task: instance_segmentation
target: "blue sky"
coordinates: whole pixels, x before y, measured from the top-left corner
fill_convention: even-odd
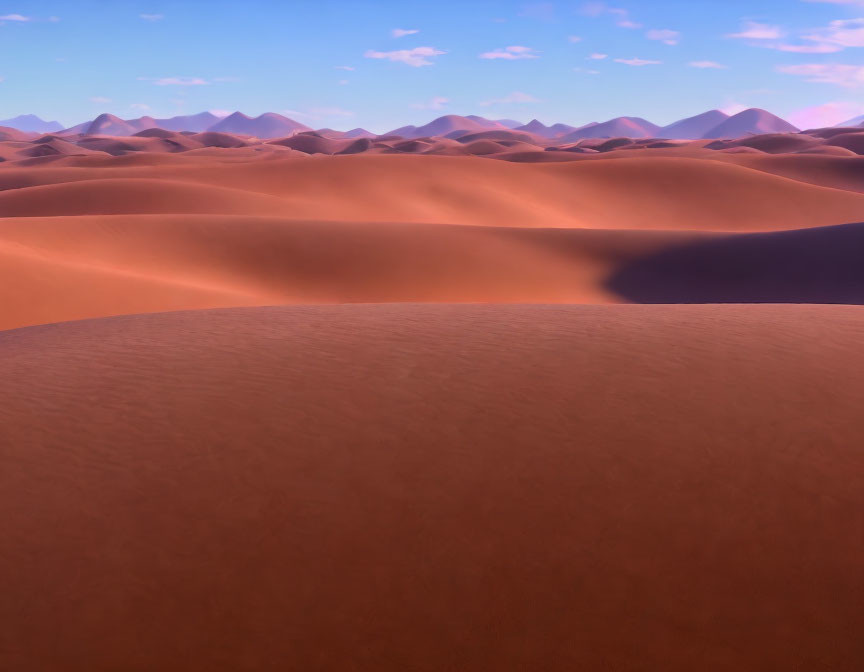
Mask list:
[[[624,115],[641,116],[661,124],[713,108],[763,107],[807,126],[834,123],[864,113],[864,0],[623,0],[619,2],[467,0],[0,0],[0,119],[28,112],[72,126],[105,110],[127,119],[145,114],[160,117],[210,110],[277,111],[316,127],[352,128],[362,126],[378,132],[448,113],[578,124]]]

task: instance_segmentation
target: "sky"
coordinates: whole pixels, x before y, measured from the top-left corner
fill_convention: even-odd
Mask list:
[[[0,120],[29,112],[71,126],[107,111],[125,119],[148,115],[159,118],[205,111],[279,112],[311,126],[383,132],[405,124],[421,124],[443,114],[478,114],[486,117],[580,124],[622,116],[641,116],[661,125],[717,107],[731,113],[749,107],[763,107],[805,128],[835,124],[864,113],[864,0],[617,0],[613,2],[477,0],[0,0]]]

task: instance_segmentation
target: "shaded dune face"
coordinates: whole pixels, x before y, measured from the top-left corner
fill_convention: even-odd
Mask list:
[[[813,303],[864,304],[864,223],[804,230],[699,238],[679,246],[673,245],[654,253],[636,258],[621,266],[607,281],[607,287],[619,296],[636,303]]]
[[[864,616],[862,524],[864,360],[860,346],[864,317],[858,308],[822,306],[366,306],[233,309],[130,316],[0,332],[0,454],[17,467],[0,471],[0,533],[9,542],[0,556],[0,668],[12,670],[375,670],[773,669],[856,670],[862,655],[855,633]]]
[[[856,286],[837,276],[840,258],[855,273],[854,245],[833,227],[864,218],[859,161],[815,156],[749,156],[721,161],[675,156],[545,164],[481,161],[470,157],[368,156],[265,158],[248,149],[209,148],[220,155],[145,154],[116,157],[69,157],[48,163],[0,168],[0,328],[131,313],[257,305],[402,302],[589,303],[722,301],[855,302]],[[760,231],[778,235],[723,242],[728,236]],[[702,250],[706,246],[721,251],[713,262],[701,252],[687,257],[681,250]],[[787,236],[795,228],[814,233]],[[789,260],[792,270],[775,260]]]

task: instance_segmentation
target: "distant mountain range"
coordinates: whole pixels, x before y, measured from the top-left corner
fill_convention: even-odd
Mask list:
[[[662,127],[640,117],[620,117],[602,122],[594,122],[577,127],[562,123],[547,125],[535,119],[526,124],[511,119],[491,120],[475,115],[445,115],[421,126],[403,126],[382,135],[414,139],[433,136],[457,138],[476,133],[500,130],[518,131],[562,142],[569,142],[589,138],[609,138],[726,139],[758,134],[798,132],[797,127],[763,109],[751,108],[731,116],[719,110],[712,110]],[[65,129],[56,121],[45,121],[34,115],[24,115],[0,121],[0,126],[31,133],[50,133],[62,136],[91,135],[131,136],[144,130],[158,128],[179,132],[220,132],[268,139],[286,137],[313,130],[309,126],[276,113],[266,113],[253,118],[238,111],[222,118],[206,111],[198,114],[159,119],[148,116],[125,120],[110,114],[102,114],[90,121]],[[358,138],[377,137],[361,127],[345,132],[323,128],[319,133],[334,138]],[[853,126],[864,125],[863,115],[837,126]]]
[[[63,130],[63,126],[58,121],[45,121],[35,115],[27,114],[4,120],[0,120],[0,126],[4,127],[13,128],[21,131],[41,133],[51,133]]]

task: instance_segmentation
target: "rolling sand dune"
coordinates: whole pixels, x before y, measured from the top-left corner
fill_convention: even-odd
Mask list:
[[[244,216],[137,215],[6,219],[0,228],[0,249],[10,265],[0,268],[0,300],[7,308],[0,316],[0,329],[39,323],[135,312],[247,305],[386,302],[605,303],[623,300],[603,286],[606,278],[627,262],[694,240],[689,233],[448,226],[433,224],[320,222]],[[107,291],[98,291],[99,283],[111,283]]]
[[[492,162],[469,157],[369,156],[264,158],[248,149],[211,149],[228,157],[149,153],[112,157],[69,157],[41,166],[8,166],[0,170],[0,254],[7,262],[0,270],[1,328],[141,312],[280,304],[422,302],[467,303],[559,303],[808,301],[857,303],[857,226],[838,227],[864,219],[864,194],[856,193],[858,162],[829,157],[763,156],[738,163],[678,157],[539,164]],[[736,235],[759,230],[777,232],[760,238]]]
[[[0,532],[9,543],[0,558],[0,668],[12,670],[346,670],[802,669],[852,672],[861,660],[862,562],[864,356],[860,347],[864,316],[858,307],[780,306],[366,306],[221,310],[114,318],[13,330],[0,334],[1,452],[17,469],[0,471]]]
[[[99,214],[176,213],[280,214],[288,209],[289,204],[268,195],[170,180],[109,178],[97,180],[86,180],[22,188],[0,192],[0,211],[7,217]]]
[[[21,672],[308,670],[682,671],[862,669],[864,445],[864,313],[859,305],[776,305],[810,303],[864,304],[864,191],[855,137],[777,134],[743,144],[597,138],[561,143],[454,116],[452,137],[348,137],[302,132],[273,143],[216,132],[185,134],[154,130],[120,138],[91,136],[0,141],[0,363],[0,669]],[[278,130],[290,119],[234,117],[229,125]],[[847,155],[798,154],[802,147]]]
[[[541,164],[522,164],[461,157],[348,155],[344,156],[245,162],[180,162],[166,166],[128,165],[120,174],[114,166],[99,169],[99,157],[86,158],[88,168],[0,169],[0,211],[7,216],[158,213],[192,213],[278,215],[301,219],[356,221],[394,221],[497,226],[626,229],[683,229],[709,231],[747,231],[804,228],[860,221],[864,216],[864,195],[809,184],[731,163],[675,157]]]

